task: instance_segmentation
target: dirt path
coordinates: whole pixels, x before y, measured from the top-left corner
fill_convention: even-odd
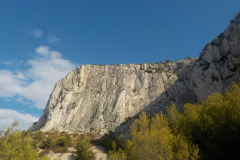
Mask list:
[[[102,146],[96,145],[94,145],[94,146],[90,148],[95,154],[95,160],[106,160],[107,156],[107,154]]]
[[[51,151],[47,154],[47,158],[48,157],[52,160],[76,160],[76,155],[75,153],[76,149],[72,147],[69,147],[68,149],[68,153],[55,153]],[[95,145],[90,148],[95,154],[95,158],[96,156],[95,160],[106,160],[107,156],[107,154],[102,146],[96,145]]]
[[[66,160],[76,160],[76,154],[74,152],[76,151],[75,148],[71,147],[68,148],[68,153],[55,153],[51,152],[47,154],[47,158],[48,157],[52,160],[59,160],[57,159]]]

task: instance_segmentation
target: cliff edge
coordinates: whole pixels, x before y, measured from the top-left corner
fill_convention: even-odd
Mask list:
[[[216,92],[224,93],[232,81],[240,81],[240,77],[237,71],[237,60],[240,56],[240,13],[238,13],[227,29],[211,42],[207,43],[200,55],[199,59],[189,59],[173,62],[154,64],[148,64],[144,63],[140,64],[96,65],[80,65],[57,83],[52,93],[42,116],[37,123],[33,124],[30,128],[32,131],[40,129],[44,131],[58,130],[61,131],[105,133],[109,130],[113,130],[121,132],[125,130],[129,120],[136,118],[141,111],[145,111],[149,114],[155,114],[165,110],[166,107],[173,103],[180,109],[184,103],[198,103],[206,98],[209,94]]]

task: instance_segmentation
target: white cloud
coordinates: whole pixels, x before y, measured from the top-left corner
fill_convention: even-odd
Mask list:
[[[14,110],[6,109],[0,109],[0,127],[3,128],[1,127],[8,128],[6,127],[11,126],[11,124],[15,118],[17,121],[18,119],[19,125],[18,127],[22,129],[23,130],[24,130],[28,129],[30,125],[34,122],[38,121],[38,118],[33,116],[29,114],[23,114],[18,112]]]
[[[41,109],[45,108],[50,95],[56,82],[68,74],[72,70],[77,67],[68,60],[63,59],[61,53],[54,51],[49,50],[49,47],[45,46],[41,46],[36,49],[36,56],[34,59],[28,60],[29,69],[25,71],[19,72],[13,72],[6,70],[0,70],[0,97],[8,98],[12,98],[16,96],[21,97],[17,100],[24,103],[24,98],[33,102],[35,107]]]
[[[45,46],[41,46],[37,48],[36,51],[37,54],[46,56],[47,54],[48,56],[49,48],[50,47]]]
[[[43,34],[43,32],[42,31],[37,29],[35,29],[27,31],[27,33],[35,37],[36,38],[41,38]]]
[[[47,42],[50,44],[55,44],[62,39],[57,38],[57,36],[55,35],[51,35],[47,37]]]
[[[17,61],[15,60],[10,60],[8,61],[0,61],[1,64],[6,65],[11,65]]]
[[[23,79],[24,79],[24,75],[22,73],[18,73],[14,74],[10,71],[6,70],[0,70],[0,97],[4,97],[5,98],[9,97],[13,97],[17,94],[21,93],[22,89],[22,87],[25,83]]]

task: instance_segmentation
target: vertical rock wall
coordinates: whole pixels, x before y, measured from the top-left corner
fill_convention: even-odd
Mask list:
[[[31,128],[32,131],[40,129],[44,131],[56,130],[78,132],[105,132],[109,130],[122,131],[128,126],[124,122],[129,120],[130,117],[134,117],[142,111],[146,111],[149,114],[156,114],[163,110],[172,103],[175,103],[177,107],[181,108],[184,103],[198,103],[210,94],[214,92],[219,92],[224,93],[232,81],[239,81],[240,77],[237,71],[237,60],[240,56],[240,14],[237,14],[231,22],[230,26],[213,41],[208,43],[201,53],[199,59],[190,59],[161,64],[128,64],[124,65],[120,64],[116,65],[81,65],[57,83],[51,95],[42,117]]]

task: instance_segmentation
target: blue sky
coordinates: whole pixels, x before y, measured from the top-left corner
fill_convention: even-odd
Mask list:
[[[62,0],[8,0],[6,1],[0,1],[0,114],[0,127],[10,125],[14,118],[20,121],[20,127],[26,129],[32,122],[37,120],[41,116],[56,82],[79,65],[84,64],[106,64],[156,62],[165,61],[167,58],[173,61],[190,57],[198,57],[207,42],[212,40],[224,30],[230,24],[230,20],[240,11],[240,0],[180,0],[173,0],[165,1],[153,0],[149,1],[145,0],[70,0],[66,1]]]

